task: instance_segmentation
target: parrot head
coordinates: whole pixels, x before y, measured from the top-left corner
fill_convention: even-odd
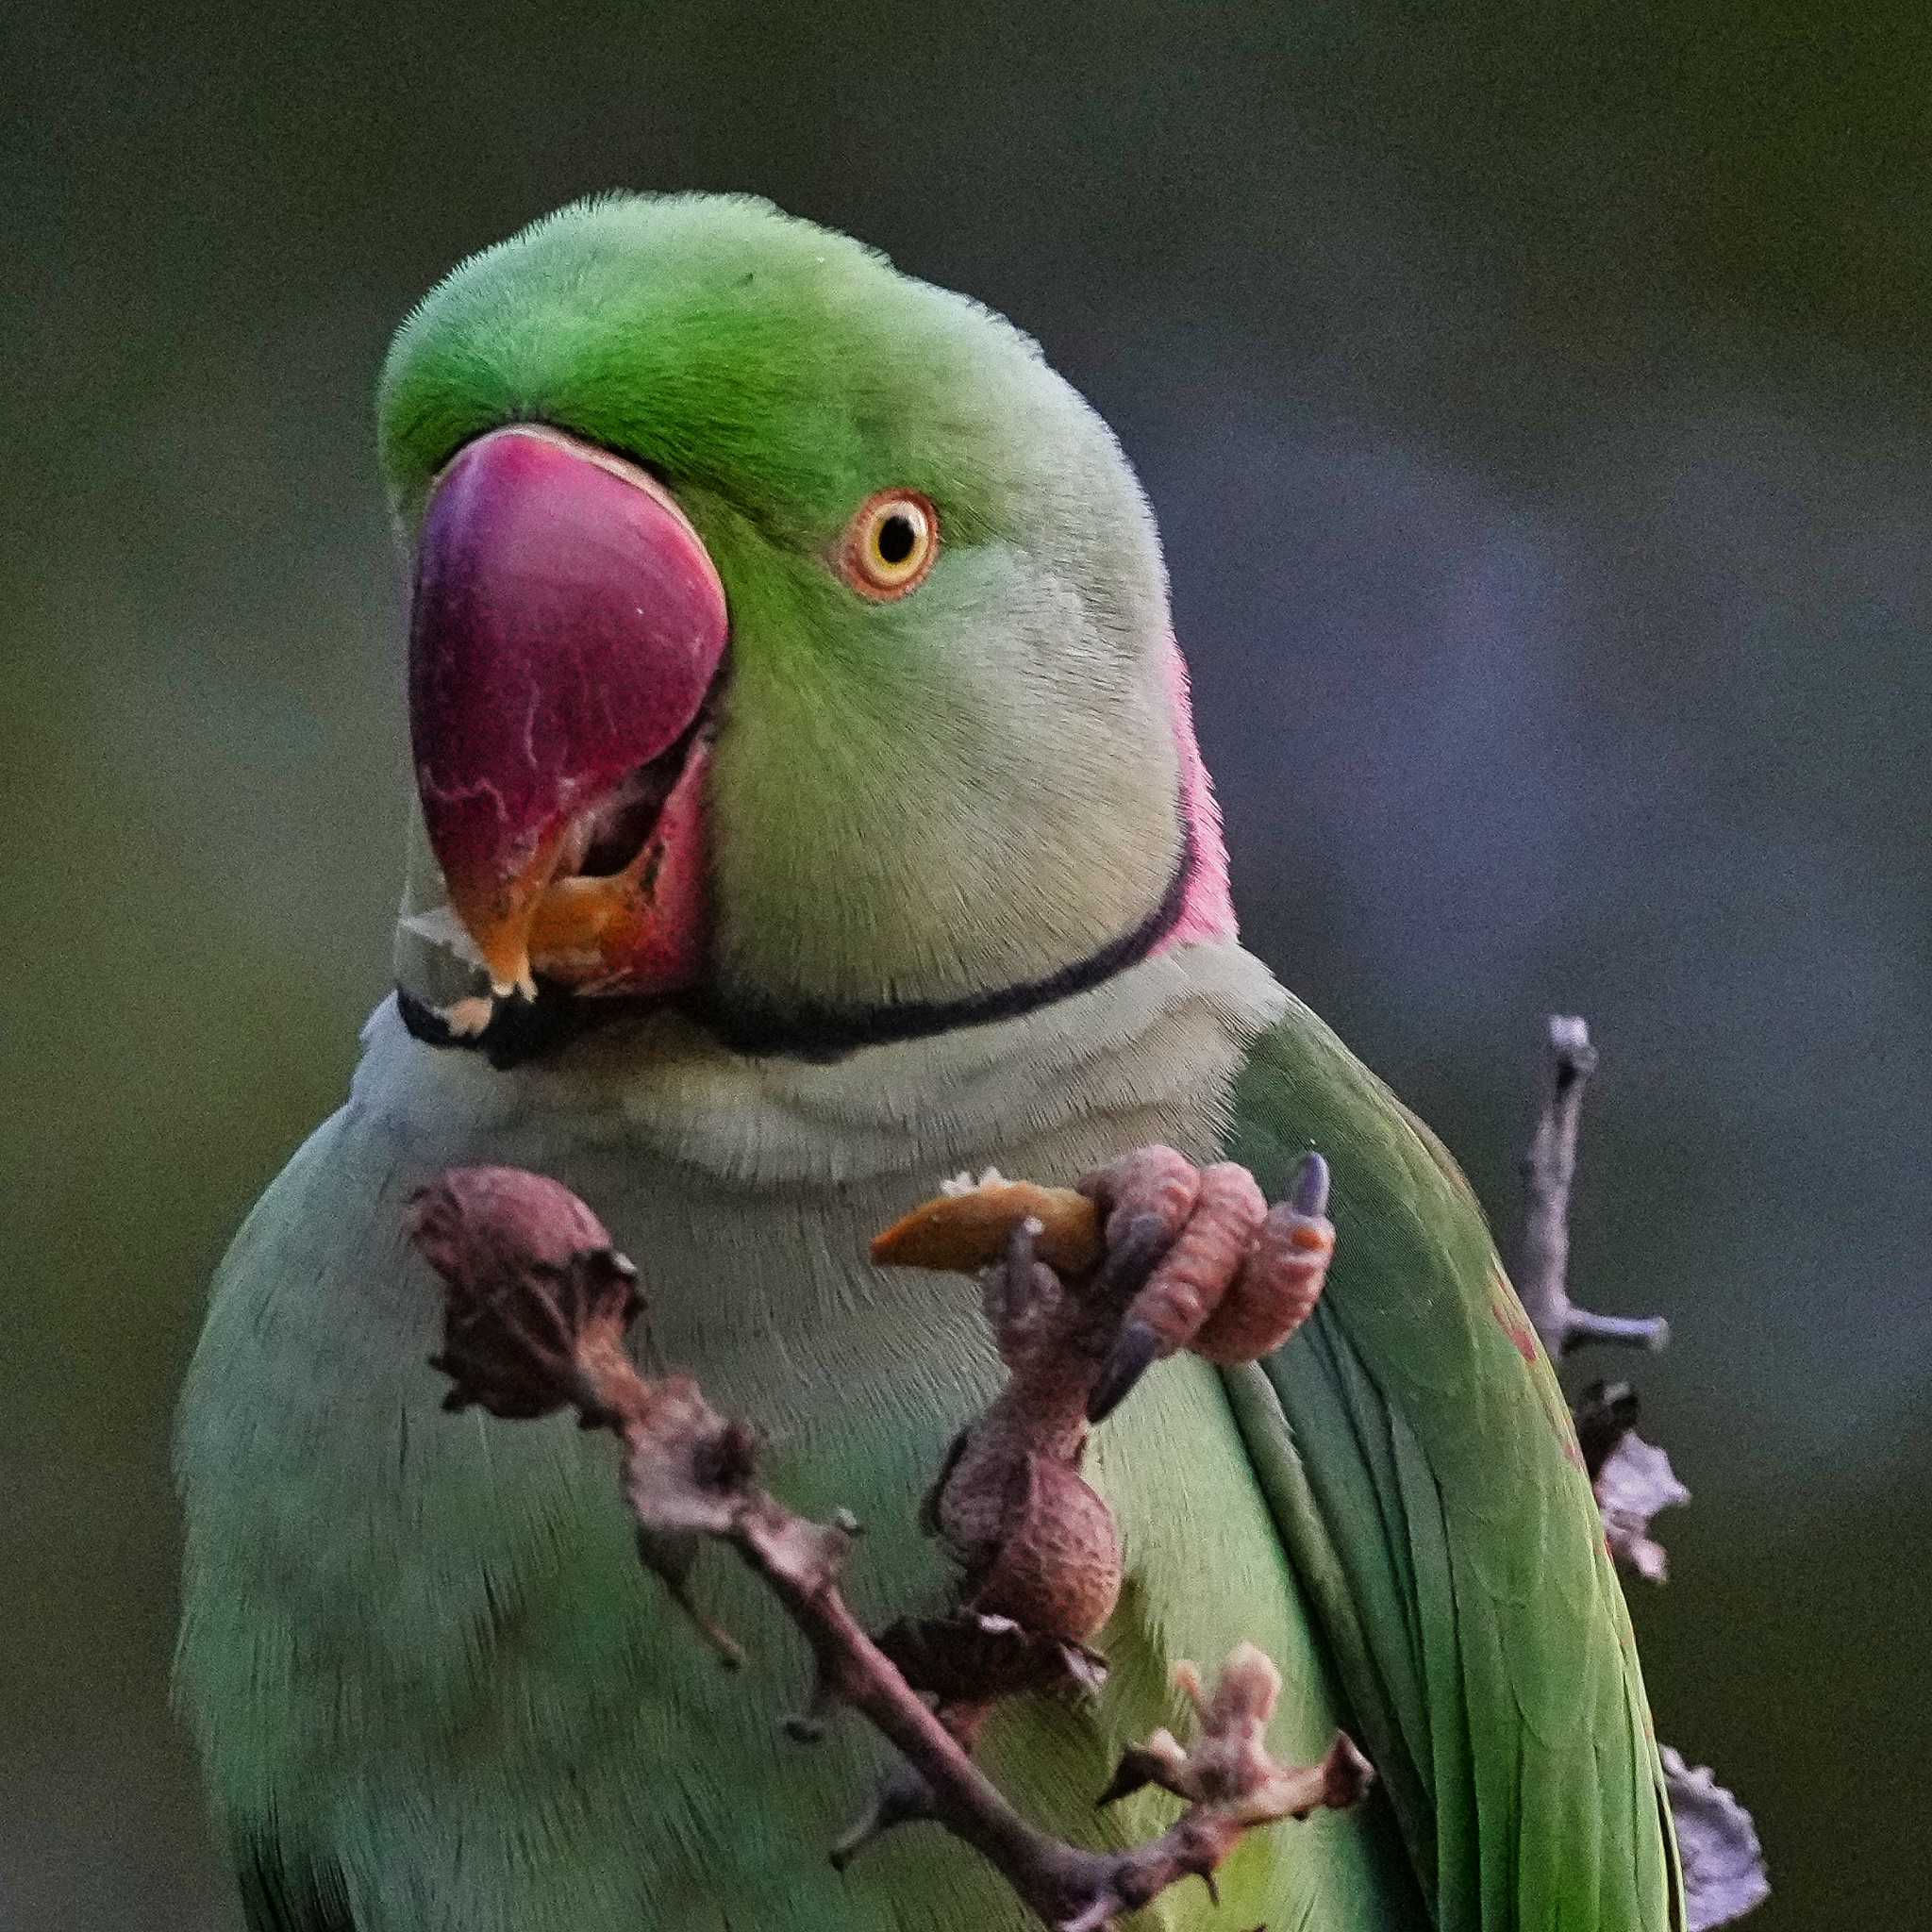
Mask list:
[[[392,508],[414,558],[408,688],[420,821],[476,987],[441,1016],[457,1031],[484,1029],[506,1004],[681,1000],[760,1051],[890,1037],[1023,1006],[1183,935],[1230,929],[1218,827],[1193,747],[1158,541],[1146,502],[1110,431],[1016,328],[976,304],[900,275],[880,254],[747,198],[622,196],[576,204],[468,260],[429,294],[397,334],[379,389],[379,450]]]

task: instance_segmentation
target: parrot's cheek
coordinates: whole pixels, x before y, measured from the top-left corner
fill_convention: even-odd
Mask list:
[[[536,974],[587,993],[665,993],[694,983],[708,956],[705,806],[713,698],[723,677],[729,625],[722,583],[702,541],[668,491],[637,467],[547,427],[515,425],[468,443],[441,473],[422,522],[411,618],[409,685],[412,743],[425,824],[457,918],[474,943],[497,995],[534,993]]]

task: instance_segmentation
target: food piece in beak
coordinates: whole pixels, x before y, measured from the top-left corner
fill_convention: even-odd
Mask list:
[[[416,778],[429,841],[444,874],[452,909],[477,947],[496,994],[534,993],[533,963],[595,991],[665,991],[691,983],[701,968],[706,940],[702,795],[708,739],[698,720],[724,663],[729,625],[722,582],[701,540],[669,492],[640,468],[548,427],[521,425],[495,431],[463,447],[439,478],[421,525],[411,621],[409,702]],[[636,848],[615,870],[595,877],[572,876],[591,856],[618,804],[634,795],[642,803],[615,821]]]

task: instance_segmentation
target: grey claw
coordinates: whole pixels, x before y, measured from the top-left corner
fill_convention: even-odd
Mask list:
[[[1124,1325],[1088,1398],[1087,1416],[1091,1424],[1102,1423],[1134,1388],[1142,1374],[1161,1353],[1161,1340],[1155,1330],[1141,1320],[1130,1319]]]
[[[1108,1249],[1096,1278],[1095,1289],[1098,1294],[1122,1304],[1142,1285],[1173,1243],[1174,1235],[1158,1216],[1150,1213],[1138,1215],[1116,1235],[1108,1228]]]
[[[1303,1158],[1296,1172],[1290,1195],[1290,1205],[1299,1213],[1310,1216],[1325,1216],[1329,1197],[1330,1176],[1327,1163],[1320,1153],[1311,1150]]]

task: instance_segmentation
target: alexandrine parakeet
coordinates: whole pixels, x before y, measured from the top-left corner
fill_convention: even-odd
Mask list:
[[[1170,1666],[1255,1640],[1288,1679],[1274,1744],[1306,1759],[1346,1724],[1380,1774],[1364,1808],[1252,1835],[1222,1874],[1223,1906],[1186,1887],[1142,1915],[1149,1926],[1609,1932],[1674,1923],[1674,1856],[1631,1636],[1564,1408],[1465,1184],[1437,1142],[1235,937],[1219,819],[1196,752],[1154,522],[1115,438],[1020,332],[978,305],[902,275],[874,252],[745,198],[606,198],[569,208],[458,267],[401,327],[379,388],[380,465],[414,568],[408,688],[419,806],[393,998],[374,1014],[350,1098],[268,1190],[222,1265],[178,1424],[188,1543],[178,1681],[252,1926],[285,1932],[992,1932],[1024,1920],[992,1874],[929,1825],[899,1831],[841,1877],[824,1850],[870,1788],[879,1753],[856,1728],[811,1751],[785,1743],[776,1720],[800,1679],[795,1639],[732,1565],[706,1572],[712,1607],[755,1655],[749,1675],[724,1674],[639,1568],[603,1455],[561,1419],[512,1428],[440,1412],[435,1294],[405,1238],[410,1191],[451,1163],[515,1163],[556,1176],[590,1201],[645,1275],[656,1353],[772,1434],[771,1486],[801,1509],[852,1508],[870,1525],[853,1593],[880,1623],[943,1588],[916,1507],[950,1438],[998,1380],[971,1294],[947,1277],[871,1267],[866,1238],[962,1168],[1064,1181],[1141,1142],[1245,1162],[1274,1197],[1310,1146],[1332,1164],[1340,1249],[1316,1317],[1270,1360],[1228,1373],[1182,1356],[1151,1373],[1090,1458],[1121,1524],[1129,1569],[1097,1705],[1023,1701],[988,1736],[988,1767],[1023,1810],[1069,1835],[1144,1835],[1170,1800],[1093,1812],[1119,1744],[1171,1716]]]

